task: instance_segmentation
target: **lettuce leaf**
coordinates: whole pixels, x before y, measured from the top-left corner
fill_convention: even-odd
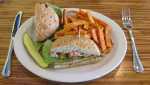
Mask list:
[[[33,42],[36,49],[39,51],[43,45],[43,42]]]
[[[55,5],[48,3],[47,3],[49,7],[53,8],[53,9],[59,17],[62,17],[62,13],[61,8]]]
[[[44,44],[42,48],[42,55],[44,59],[47,64],[53,64],[59,62],[63,62],[61,63],[65,62],[70,61],[70,58],[66,57],[68,56],[62,55],[58,57],[51,56],[50,51],[52,43],[52,41],[50,40],[46,40],[44,43]]]
[[[44,43],[43,47],[42,48],[42,55],[44,59],[47,64],[51,64],[55,62],[57,59],[57,58],[50,55],[50,51],[52,42],[51,40],[46,40]]]

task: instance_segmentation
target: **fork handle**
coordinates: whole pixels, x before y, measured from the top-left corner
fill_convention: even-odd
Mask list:
[[[132,30],[129,29],[129,31],[128,29],[131,40],[131,44],[133,57],[133,69],[137,72],[143,72],[144,70],[143,66],[138,53],[135,42],[134,37]]]

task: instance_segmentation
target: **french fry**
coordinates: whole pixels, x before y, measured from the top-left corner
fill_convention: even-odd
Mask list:
[[[59,21],[60,25],[61,25],[65,24],[63,22],[64,10],[61,11],[61,16],[59,17]]]
[[[83,25],[82,25],[84,30],[87,30],[87,32],[89,28],[89,24],[85,24]]]
[[[70,23],[72,22],[72,18],[71,20],[72,17],[68,16],[67,18],[67,22]]]
[[[112,41],[111,36],[112,28],[110,26],[106,26],[106,28],[104,30],[105,36],[105,40],[107,48],[112,48]]]
[[[86,20],[85,17],[79,14],[75,15],[80,19],[82,20]]]
[[[110,52],[112,48],[107,48],[106,50],[102,52],[102,55],[104,55]]]
[[[76,17],[72,16],[68,16],[67,20],[68,19],[67,21],[71,22],[69,23],[74,22],[78,20]]]
[[[93,18],[93,15],[92,17],[88,11],[87,16],[88,14],[88,19],[90,23],[94,24],[95,22]]]
[[[66,15],[66,9],[64,9],[63,12],[63,24],[67,24],[68,23]]]
[[[97,30],[93,28],[92,30],[91,28],[91,32],[89,33],[91,33],[91,37],[95,42],[97,45],[99,41],[98,42]]]
[[[87,17],[87,11],[82,9],[80,9],[79,12],[79,14],[84,16]]]
[[[105,42],[105,38],[104,40],[105,36],[104,38],[104,31],[103,33],[104,28],[103,27],[99,27],[98,29],[97,27],[97,34],[100,46],[101,49],[103,53],[104,51],[105,53],[106,47],[107,49]]]
[[[65,32],[65,35],[76,35],[78,33],[74,31],[68,31],[70,32]]]
[[[78,20],[75,22],[69,23],[65,25],[64,24],[64,29],[62,30],[67,31],[69,31],[73,28],[75,28],[80,25],[85,25],[89,23],[83,20]]]
[[[83,36],[90,39],[91,37],[92,36],[88,33],[86,34],[83,35]],[[81,34],[81,36],[82,36],[82,35]]]
[[[94,20],[97,24],[102,25],[103,25],[105,28],[108,24],[101,20],[94,17],[93,18]]]
[[[55,33],[55,38],[61,37],[65,35],[76,35],[78,33],[75,31],[70,31],[66,32],[60,31]]]
[[[87,12],[81,9],[80,8],[79,13],[78,11],[76,15],[79,19],[88,21],[88,19]]]
[[[54,37],[56,38],[61,37],[65,35],[63,31],[59,31],[55,33]]]
[[[80,34],[87,34],[88,33],[86,29],[85,31],[80,25],[79,30],[80,28]]]

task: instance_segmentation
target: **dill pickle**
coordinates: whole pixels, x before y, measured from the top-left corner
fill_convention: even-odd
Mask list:
[[[40,67],[44,68],[48,67],[48,65],[44,60],[36,48],[33,41],[32,40],[30,36],[26,33],[25,32],[23,39],[24,45],[26,49],[31,56],[34,60]]]

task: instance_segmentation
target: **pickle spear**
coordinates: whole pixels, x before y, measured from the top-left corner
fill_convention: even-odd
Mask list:
[[[31,55],[34,60],[40,67],[44,68],[48,67],[48,65],[44,60],[36,48],[33,41],[32,40],[30,36],[26,33],[25,33],[23,37],[23,39],[24,45],[29,54]]]

